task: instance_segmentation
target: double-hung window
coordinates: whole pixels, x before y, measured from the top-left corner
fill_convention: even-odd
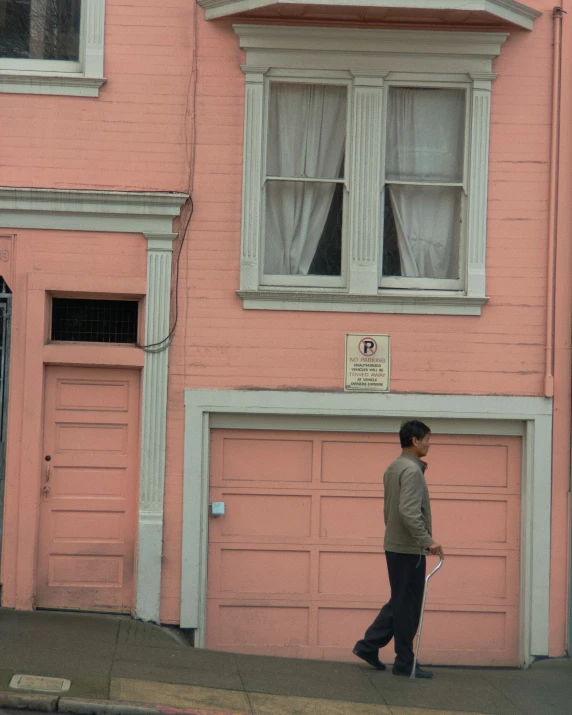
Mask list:
[[[389,85],[387,91],[384,165],[382,234],[380,288],[458,290],[463,288],[465,236],[464,210],[467,196],[465,144],[467,132],[466,111],[468,88],[444,88],[417,85],[409,86]]]
[[[105,0],[0,0],[0,91],[20,93],[65,94],[74,94],[82,96],[97,96],[99,88],[103,82],[103,45]]]
[[[246,308],[478,314],[485,299],[486,203],[492,62],[507,35],[495,34],[245,26],[235,26],[247,55],[243,203],[241,293]]]
[[[267,88],[268,100],[264,211],[265,217],[264,231],[262,284],[281,286],[341,286],[344,206],[346,199],[345,165],[348,117],[348,84],[270,81]]]

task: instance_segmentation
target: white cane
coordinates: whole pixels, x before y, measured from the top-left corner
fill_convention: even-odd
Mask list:
[[[427,576],[425,580],[424,592],[423,596],[420,619],[417,635],[417,639],[414,660],[413,666],[410,678],[415,679],[415,674],[417,665],[422,627],[423,624],[424,612],[429,580],[443,565],[443,556],[441,553],[439,563]]]

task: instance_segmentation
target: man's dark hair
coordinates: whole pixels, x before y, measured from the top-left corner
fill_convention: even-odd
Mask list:
[[[421,441],[427,434],[431,432],[430,428],[425,424],[418,420],[411,420],[403,423],[401,426],[399,434],[401,446],[403,448],[412,446],[414,437]]]

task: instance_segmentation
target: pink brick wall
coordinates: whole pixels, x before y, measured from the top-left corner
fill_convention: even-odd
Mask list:
[[[185,134],[190,108],[188,104],[192,58],[193,24],[192,20],[193,4],[187,0],[143,0],[134,4],[123,0],[110,0],[107,4],[105,36],[105,75],[108,81],[101,89],[99,98],[90,98],[0,94],[0,146],[1,186],[22,186],[135,190],[186,190],[191,137]]]

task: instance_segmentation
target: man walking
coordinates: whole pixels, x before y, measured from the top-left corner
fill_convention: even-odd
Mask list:
[[[356,643],[352,652],[378,670],[385,670],[386,666],[379,660],[378,652],[393,638],[396,655],[392,671],[394,675],[411,676],[414,659],[413,643],[420,619],[426,572],[425,553],[443,556],[442,546],[433,540],[429,495],[424,475],[427,464],[422,459],[429,452],[431,432],[428,426],[415,419],[402,424],[399,434],[403,453],[389,465],[384,475],[384,518],[386,527],[384,547],[392,596],[366,631],[364,637]],[[432,678],[433,673],[417,665],[415,678]]]

